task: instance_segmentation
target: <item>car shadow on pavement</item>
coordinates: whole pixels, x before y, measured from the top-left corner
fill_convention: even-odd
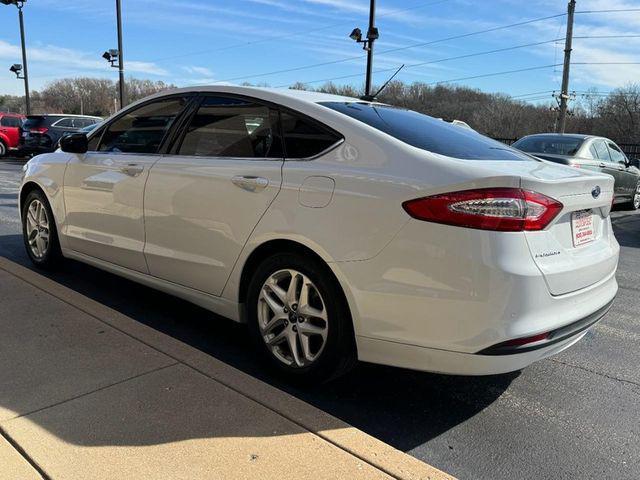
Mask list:
[[[75,261],[67,261],[60,270],[52,273],[39,272],[59,283],[150,327],[169,335],[226,363],[289,393],[329,413],[403,451],[408,451],[452,428],[475,415],[495,401],[518,375],[518,373],[485,377],[468,377],[431,374],[363,363],[348,375],[328,384],[304,389],[287,385],[264,369],[264,363],[255,351],[244,326],[223,318],[187,302]],[[0,254],[31,269],[19,235],[0,236]]]
[[[615,232],[616,238],[621,246],[624,247],[640,248],[640,236],[638,232],[640,232],[640,211],[631,213],[615,212],[612,213],[612,222]]]

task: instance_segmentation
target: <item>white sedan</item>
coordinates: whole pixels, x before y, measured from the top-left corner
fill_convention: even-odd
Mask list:
[[[484,375],[512,371],[559,352],[577,342],[607,312],[617,292],[616,273],[619,250],[609,218],[613,195],[613,178],[540,161],[466,129],[415,112],[373,102],[309,92],[224,86],[181,89],[150,97],[128,107],[88,134],[72,134],[61,141],[61,151],[36,157],[26,165],[19,198],[27,253],[38,267],[52,267],[64,257],[79,260],[186,299],[233,320],[247,323],[256,343],[271,365],[291,379],[320,382],[345,372],[358,360],[448,374]]]

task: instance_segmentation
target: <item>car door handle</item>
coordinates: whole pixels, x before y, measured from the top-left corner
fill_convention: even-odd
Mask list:
[[[234,176],[232,179],[232,183],[242,189],[252,192],[256,192],[264,190],[268,186],[269,182],[267,178],[252,176]]]
[[[606,168],[606,164],[602,163],[600,163],[599,166],[601,168]]]
[[[143,172],[144,168],[143,166],[136,164],[129,164],[120,168],[120,171],[130,176],[136,176]]]

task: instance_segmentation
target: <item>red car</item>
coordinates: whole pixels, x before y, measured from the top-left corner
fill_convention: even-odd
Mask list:
[[[20,114],[0,112],[0,157],[6,156],[8,152],[14,151],[18,150],[22,125],[26,117]]]

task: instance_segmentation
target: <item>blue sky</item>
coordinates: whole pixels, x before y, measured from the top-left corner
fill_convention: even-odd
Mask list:
[[[336,83],[362,84],[364,71],[364,52],[347,36],[356,25],[366,30],[369,0],[123,0],[125,55],[127,75],[165,81],[182,86],[220,82],[240,83],[244,81],[280,86],[346,76]],[[376,71],[459,56],[553,40],[564,36],[566,16],[499,31],[412,48],[407,46],[566,12],[565,0],[522,1],[518,0],[378,0],[380,38],[377,44]],[[114,0],[28,0],[24,10],[32,89],[39,89],[56,78],[73,76],[116,77],[117,73],[100,56],[104,50],[116,47]],[[406,68],[397,78],[407,81],[438,82],[492,73],[562,63],[563,42],[554,42],[490,54]],[[560,88],[560,67],[460,81],[456,83],[489,91],[519,95],[542,91],[532,99],[551,95],[545,92]],[[7,68],[21,61],[16,7],[3,5],[0,11],[0,93],[21,94],[23,86]],[[640,38],[610,39],[576,39],[573,58],[575,62],[640,62]],[[595,86],[601,93],[640,79],[640,65],[582,65],[573,67],[571,89],[582,91]],[[640,12],[576,15],[576,36],[640,34]],[[640,0],[578,0],[578,11],[606,9],[640,8]],[[378,72],[374,80],[380,84],[392,72]],[[337,60],[344,61],[312,68],[303,67]],[[267,74],[288,69],[296,71]]]

